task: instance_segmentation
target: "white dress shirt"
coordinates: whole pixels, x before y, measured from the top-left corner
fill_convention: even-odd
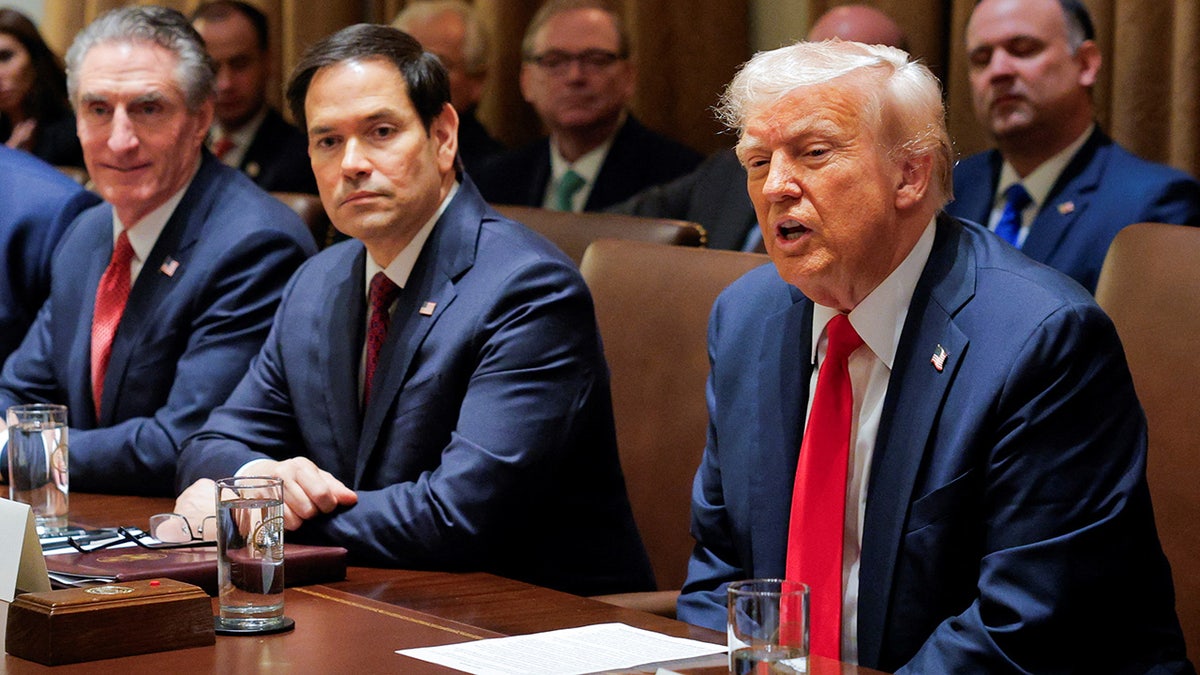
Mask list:
[[[868,487],[867,483],[884,402],[898,344],[913,293],[930,254],[935,236],[935,224],[932,220],[902,263],[848,315],[851,324],[865,343],[848,358],[854,401],[851,424],[850,455],[848,459],[843,550],[842,661],[857,664],[857,606],[862,543],[862,533]],[[828,340],[824,329],[837,310],[814,303],[812,330],[812,357],[814,365],[823,363]],[[815,366],[811,373],[807,417],[811,410],[819,369]]]
[[[597,148],[586,153],[573,163],[568,162],[561,154],[552,137],[550,143],[551,179],[548,183],[542,204],[544,209],[557,209],[556,193],[559,184],[568,170],[574,170],[585,182],[581,188],[576,191],[572,198],[572,212],[582,212],[586,204],[599,173],[615,138],[616,132]],[[624,120],[617,128],[619,132]]]

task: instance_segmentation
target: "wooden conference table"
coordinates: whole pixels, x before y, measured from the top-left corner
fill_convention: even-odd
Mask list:
[[[194,648],[51,667],[4,654],[0,674],[53,673],[60,674],[130,672],[189,673],[363,673],[386,672],[422,674],[459,672],[393,653],[398,649],[445,644],[616,621],[669,635],[724,644],[725,634],[665,618],[484,573],[452,573],[349,567],[345,581],[285,589],[285,613],[297,623],[290,633],[258,637],[217,637],[215,646]],[[172,510],[173,499],[71,494],[71,520],[85,526],[146,525],[149,515]],[[691,675],[713,675],[727,672],[724,655],[669,664],[670,670]],[[851,675],[877,672],[815,657],[810,660],[810,673]],[[7,614],[7,604],[0,602],[0,642]],[[656,673],[657,665],[618,672],[627,673]]]

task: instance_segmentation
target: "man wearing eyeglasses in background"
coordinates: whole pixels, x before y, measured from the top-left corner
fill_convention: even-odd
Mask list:
[[[541,7],[529,24],[522,43],[523,60],[520,79],[523,96],[536,110],[550,136],[503,155],[486,165],[474,176],[484,198],[493,203],[530,205],[565,211],[594,211],[615,204],[646,188],[688,173],[703,159],[699,153],[642,126],[627,109],[636,83],[636,70],[630,58],[628,34],[619,15],[607,3],[599,0],[552,0]]]

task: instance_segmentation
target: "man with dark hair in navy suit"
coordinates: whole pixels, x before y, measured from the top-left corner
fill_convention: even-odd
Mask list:
[[[1200,226],[1200,184],[1184,172],[1135,157],[1115,143],[1096,126],[1091,92],[1101,66],[1101,56],[1087,8],[1077,0],[982,0],[976,4],[966,30],[968,70],[976,115],[994,141],[997,148],[965,158],[954,168],[954,200],[946,208],[951,215],[985,224],[1030,257],[1062,271],[1093,293],[1108,246],[1121,228],[1137,222],[1159,222]]]
[[[214,121],[207,140],[208,147],[224,163],[239,169],[266,191],[316,193],[315,181],[307,160],[305,135],[287,122],[278,111],[267,103],[266,95],[272,69],[269,48],[267,18],[259,9],[250,4],[236,0],[213,0],[201,4],[191,15],[192,23],[203,39],[216,69]]]
[[[70,417],[70,480],[73,488],[85,491],[171,495],[180,445],[230,393],[263,342],[287,278],[316,249],[310,233],[292,211],[206,152],[202,145],[213,114],[213,68],[201,40],[182,14],[170,9],[148,6],[118,9],[101,16],[79,33],[67,54],[69,90],[87,169],[104,203],[82,212],[64,235],[53,257],[50,294],[22,344],[7,361],[0,376],[0,410],[19,403],[67,403]]]
[[[739,135],[737,150],[772,264],[749,273],[730,286],[715,303],[709,330],[709,437],[694,484],[692,530],[697,542],[678,604],[679,619],[718,629],[726,624],[726,584],[751,577],[785,577],[811,585],[811,653],[893,673],[1191,672],[1175,611],[1171,574],[1157,537],[1146,479],[1146,425],[1115,328],[1089,295],[1063,274],[1030,260],[979,226],[938,213],[950,193],[950,148],[938,83],[929,70],[895,48],[847,42],[804,42],[753,57],[729,87],[719,110]]]
[[[346,28],[311,46],[298,64],[287,93],[293,112],[308,130],[311,160],[323,203],[335,226],[353,239],[327,248],[297,272],[283,298],[269,339],[232,396],[186,444],[180,462],[178,512],[197,518],[213,512],[213,479],[236,474],[279,476],[285,483],[284,520],[293,540],[345,546],[358,563],[401,567],[487,571],[575,593],[596,594],[649,589],[653,585],[648,560],[635,527],[617,456],[608,378],[590,296],[576,267],[549,242],[487,207],[467,176],[456,171],[458,114],[449,102],[448,75],[439,61],[410,36],[390,27],[362,24]]]

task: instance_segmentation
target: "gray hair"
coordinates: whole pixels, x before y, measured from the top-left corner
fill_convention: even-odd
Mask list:
[[[427,0],[408,4],[393,20],[392,26],[406,32],[411,24],[429,20],[444,13],[453,13],[460,17],[465,27],[463,50],[464,69],[470,75],[481,75],[486,72],[489,41],[487,30],[471,5],[464,0]]]
[[[176,79],[184,94],[185,102],[189,109],[195,110],[214,95],[215,68],[201,38],[184,15],[175,10],[156,6],[137,6],[117,9],[105,13],[83,29],[76,37],[66,55],[68,93],[72,103],[76,101],[79,87],[78,76],[83,60],[92,48],[102,44],[115,43],[144,43],[156,45],[169,51],[177,57]]]
[[[758,53],[741,68],[722,96],[716,110],[717,118],[741,136],[748,120],[759,110],[783,98],[797,88],[822,84],[853,74],[873,76],[878,86],[864,85],[863,92],[867,98],[866,120],[874,124],[884,142],[889,143],[888,154],[893,159],[930,155],[933,161],[933,185],[943,205],[952,195],[952,153],[939,82],[926,66],[910,59],[907,53],[896,48],[879,45],[867,45],[835,39],[821,42],[801,42],[771,51]]]

